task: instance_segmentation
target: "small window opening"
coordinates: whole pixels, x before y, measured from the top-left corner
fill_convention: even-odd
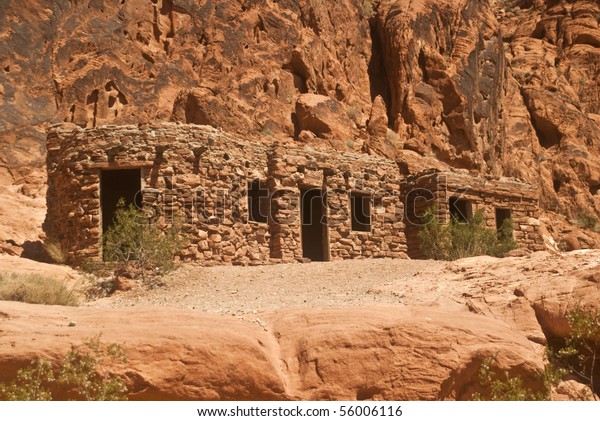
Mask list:
[[[350,195],[351,208],[352,228],[353,231],[358,231],[369,232],[371,229],[371,196],[362,194],[352,193]]]
[[[470,201],[454,197],[449,198],[449,208],[450,214],[453,220],[459,223],[469,223],[472,219],[473,214],[472,211],[472,204]]]

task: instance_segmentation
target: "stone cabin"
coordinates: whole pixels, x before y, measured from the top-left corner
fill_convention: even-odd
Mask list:
[[[438,218],[447,222],[451,216],[462,222],[468,221],[477,210],[483,209],[485,224],[488,228],[499,229],[507,218],[512,220],[514,238],[519,245],[534,250],[543,250],[543,240],[539,231],[539,212],[537,191],[532,185],[514,179],[506,178],[496,179],[472,176],[464,173],[447,171],[429,170],[408,176],[402,183],[402,198],[406,206],[404,223],[407,242],[407,254],[412,258],[425,258],[419,243],[419,232],[422,220],[421,216],[429,209],[436,209]]]
[[[119,197],[140,206],[160,223],[168,223],[177,215],[190,246],[181,253],[182,259],[243,264],[301,260],[322,261],[362,257],[406,257],[402,204],[400,200],[400,176],[396,163],[380,157],[299,147],[292,143],[265,144],[240,140],[211,127],[161,123],[143,126],[106,126],[84,130],[73,125],[58,125],[49,129],[47,144],[48,189],[47,214],[44,228],[48,238],[60,243],[72,263],[101,258],[101,237],[112,221]]]
[[[48,130],[47,161],[48,177],[47,214],[44,226],[47,238],[60,243],[70,263],[102,258],[102,233],[110,227],[120,198],[141,207],[147,216],[163,227],[178,220],[189,244],[181,253],[181,259],[202,261],[206,264],[260,264],[269,262],[322,261],[368,257],[419,258],[418,240],[412,219],[434,199],[441,214],[458,208],[467,216],[475,207],[484,206],[490,227],[507,217],[513,217],[516,240],[531,248],[539,248],[541,243],[536,227],[537,197],[531,185],[511,180],[493,181],[451,172],[427,172],[404,178],[395,163],[382,157],[301,146],[291,142],[262,143],[245,141],[211,127],[170,123],[157,123],[147,125],[111,126],[83,129],[71,124],[55,125]]]

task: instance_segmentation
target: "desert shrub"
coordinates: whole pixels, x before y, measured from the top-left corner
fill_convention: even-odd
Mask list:
[[[165,230],[160,229],[155,223],[144,217],[143,213],[133,205],[126,206],[124,201],[120,201],[116,210],[114,223],[105,234],[103,240],[104,261],[116,263],[116,270],[123,271],[139,277],[144,281],[161,276],[175,268],[175,256],[184,244],[179,235],[178,224],[174,222],[170,227]]]
[[[595,399],[598,394],[599,388],[598,389],[600,370],[600,309],[596,309],[589,311],[583,310],[578,303],[574,309],[568,312],[566,316],[570,327],[570,334],[565,340],[563,345],[553,352],[554,357],[566,367],[571,372],[577,376],[589,389]]]
[[[557,348],[547,347],[548,362],[537,383],[541,385],[538,391],[534,391],[524,386],[523,380],[519,377],[512,377],[505,373],[499,375],[493,372],[492,368],[495,357],[488,358],[483,361],[478,373],[478,380],[480,384],[487,392],[485,398],[480,394],[476,394],[472,397],[477,400],[550,400],[552,387],[556,386],[563,377],[568,374],[575,375],[589,390],[589,394],[586,399],[591,396],[594,400],[598,400],[598,377],[600,373],[600,309],[588,310],[582,309],[580,305],[576,304],[573,310],[569,311],[566,316],[570,326],[570,334]]]
[[[84,274],[80,287],[78,289],[81,295],[87,300],[95,300],[106,297],[112,296],[119,288],[119,282],[116,276],[114,276],[112,272],[107,275],[103,275],[105,269],[102,269],[97,272],[89,272]]]
[[[485,218],[482,210],[476,211],[471,220],[467,223],[460,222],[455,218],[451,218],[450,223],[442,223],[437,216],[437,208],[429,208],[424,217],[424,226],[419,233],[422,251],[429,258],[440,260],[453,260],[461,258],[482,255],[502,256],[517,246],[512,236],[512,221],[508,219],[504,221],[500,230],[489,229],[484,226]]]
[[[263,135],[268,136],[272,136],[274,133],[273,127],[269,125],[263,125],[260,130],[260,133]]]
[[[448,225],[441,222],[437,215],[437,208],[434,207],[427,210],[423,218],[424,227],[419,231],[420,247],[424,254],[429,258],[440,260],[449,260],[449,252],[452,248],[452,235]]]
[[[66,255],[60,243],[56,241],[51,240],[45,242],[43,246],[45,252],[52,261],[59,264],[63,264],[67,261]]]
[[[353,106],[350,106],[346,108],[346,113],[349,119],[356,123],[358,123],[359,118],[361,113],[360,111],[357,107]]]
[[[363,12],[365,16],[370,18],[371,17],[373,16],[373,7],[372,0],[364,0],[362,4]]]
[[[388,128],[386,134],[386,140],[390,143],[395,145],[396,144],[400,141],[400,136],[394,131]]]
[[[579,213],[577,214],[576,225],[587,229],[594,230],[596,227],[598,222],[597,218],[585,213]]]
[[[27,367],[23,368],[18,371],[14,380],[9,383],[0,383],[0,400],[22,401],[63,400],[114,401],[127,399],[127,389],[123,380],[118,376],[111,374],[104,375],[100,372],[105,361],[118,362],[122,363],[126,362],[125,354],[121,346],[117,344],[102,345],[99,336],[86,340],[81,346],[73,346],[63,359],[55,365],[45,359],[36,359]]]
[[[56,279],[35,274],[0,273],[0,300],[26,302],[24,303],[37,304],[73,306],[77,306],[79,301],[75,291]]]
[[[496,356],[486,358],[482,363],[478,372],[478,383],[488,392],[484,395],[477,393],[473,395],[473,400],[510,401],[543,401],[550,400],[552,388],[557,385],[564,374],[563,370],[555,368],[554,364],[546,364],[544,372],[539,375],[536,383],[540,385],[539,390],[534,390],[524,385],[523,379],[519,376],[510,376],[506,371],[500,375],[492,370],[493,364],[496,360]]]

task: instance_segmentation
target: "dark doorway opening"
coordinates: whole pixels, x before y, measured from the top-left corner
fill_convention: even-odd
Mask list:
[[[371,196],[369,195],[354,193],[350,193],[351,211],[351,229],[355,231],[371,232]]]
[[[495,208],[496,227],[497,231],[499,240],[508,237],[512,237],[512,230],[513,232],[512,224],[509,225],[506,221],[510,221],[512,217],[510,209],[502,208]]]
[[[134,204],[141,209],[141,195],[139,193],[141,189],[141,169],[136,169],[102,170],[100,176],[100,196],[101,208],[102,232],[106,233],[114,221],[115,214],[119,200],[123,198],[126,205]]]
[[[270,206],[269,199],[269,191],[265,182],[258,179],[256,179],[248,182],[248,201],[249,221],[264,223],[268,223],[268,218]]]
[[[461,223],[469,223],[472,219],[472,204],[470,201],[454,197],[449,198],[449,210],[450,214],[454,221]]]
[[[315,188],[301,189],[301,211],[302,243],[303,257],[311,259],[313,261],[328,261],[329,251],[327,233],[327,226],[325,222],[325,207],[323,190]]]

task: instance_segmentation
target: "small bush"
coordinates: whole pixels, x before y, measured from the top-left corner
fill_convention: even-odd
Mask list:
[[[553,353],[556,359],[562,363],[588,387],[595,399],[599,391],[600,377],[600,309],[596,309],[589,311],[582,309],[580,305],[576,305],[574,309],[566,314],[571,331],[563,346]]]
[[[503,372],[504,376],[499,376],[491,369],[497,357],[488,357],[483,361],[478,373],[478,380],[480,385],[488,392],[485,397],[479,393],[473,394],[473,400],[510,401],[545,401],[550,400],[552,388],[557,385],[564,374],[563,370],[557,369],[551,364],[547,364],[544,371],[537,380],[541,387],[539,390],[535,391],[525,386],[521,377],[511,377],[507,372]]]
[[[56,241],[46,241],[43,246],[44,250],[48,256],[54,262],[60,264],[64,264],[66,261],[66,255],[61,245]]]
[[[37,304],[75,306],[79,304],[77,296],[73,289],[68,288],[65,284],[55,279],[35,274],[13,274],[0,274],[0,300],[26,302],[24,303]]]
[[[260,134],[261,134],[265,136],[272,136],[274,133],[273,127],[269,125],[264,125],[261,127]]]
[[[386,140],[390,143],[394,145],[396,145],[400,140],[400,136],[394,131],[388,128],[386,134]]]
[[[356,123],[358,123],[361,112],[360,111],[357,107],[351,106],[347,108],[346,109],[346,113],[349,119]]]
[[[576,224],[581,227],[588,229],[593,230],[595,229],[598,223],[598,219],[590,215],[583,213],[578,213],[577,216]]]
[[[482,255],[488,255],[500,257],[517,246],[512,236],[512,221],[508,219],[504,221],[503,225],[499,231],[484,227],[485,218],[482,210],[476,211],[470,223],[461,223],[452,217],[449,224],[442,223],[437,216],[437,211],[434,207],[426,211],[424,219],[425,226],[421,229],[419,236],[421,243],[421,249],[428,258],[439,260],[454,260],[467,257]]]
[[[19,401],[74,400],[101,401],[127,400],[127,390],[123,380],[115,375],[104,375],[100,373],[103,363],[108,359],[114,362],[126,363],[125,354],[121,346],[117,344],[102,345],[100,341],[100,335],[85,341],[83,345],[73,347],[59,363],[54,365],[46,359],[36,359],[29,366],[18,371],[15,380],[7,384],[0,383],[0,400]]]
[[[365,16],[369,18],[373,16],[374,11],[373,10],[372,0],[364,0],[362,4],[363,12]]]
[[[175,222],[170,228],[163,231],[157,225],[144,217],[142,212],[133,205],[125,206],[124,201],[120,200],[115,215],[115,221],[104,236],[104,261],[117,263],[117,270],[126,272],[136,276],[140,276],[144,281],[161,276],[175,268],[175,256],[184,244],[179,235],[179,230]]]

